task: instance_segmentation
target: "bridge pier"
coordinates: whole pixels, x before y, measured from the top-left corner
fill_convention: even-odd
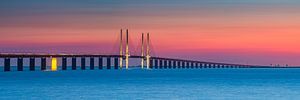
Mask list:
[[[192,68],[196,68],[196,63],[194,62],[192,62]]]
[[[160,58],[159,60],[159,68],[162,69],[163,67],[163,62]]]
[[[172,64],[171,60],[168,60],[168,68],[171,69],[172,67],[171,62]]]
[[[200,68],[200,64],[202,63],[197,63],[197,66],[195,67]]]
[[[11,68],[10,63],[10,58],[5,58],[4,61],[4,71],[10,71],[10,66]]]
[[[103,69],[103,58],[101,57],[98,58],[99,60],[98,64],[99,68],[99,69]]]
[[[202,63],[202,68],[206,68],[207,66],[207,64],[206,63]]]
[[[216,64],[216,68],[220,68],[220,64]]]
[[[195,62],[192,62],[192,66],[191,67],[192,69],[196,68],[196,66]]]
[[[191,66],[191,62],[187,62],[187,67],[185,68],[189,69]]]
[[[90,57],[90,70],[94,70],[95,66],[94,61],[95,63],[94,58],[95,57]]]
[[[236,68],[236,66],[235,65],[231,65],[232,68]]]
[[[111,69],[111,58],[109,57],[107,57],[107,64],[106,62],[107,66],[107,69]]]
[[[167,64],[167,60],[163,60],[163,65],[164,69],[167,69],[168,68]]]
[[[177,65],[176,64],[176,68],[180,68],[180,61],[176,61]]]
[[[66,57],[62,57],[62,70],[67,70],[67,58]]]
[[[204,67],[202,65],[204,64],[200,63],[199,64],[199,68],[200,68]]]
[[[19,57],[17,61],[17,70],[19,71],[23,71],[23,58]]]
[[[81,57],[81,70],[85,70],[86,68],[86,66],[85,57]]]
[[[174,63],[172,64],[173,66],[172,65],[173,69],[176,69],[177,65],[176,67],[176,61],[175,60],[171,61]]]
[[[76,59],[77,61],[76,57],[72,57],[72,70],[76,70],[77,69],[77,65],[76,62],[77,62]]]
[[[191,62],[192,65],[191,66],[192,69],[196,68],[195,67],[195,62]]]
[[[206,68],[210,68],[211,65],[208,63],[206,63]]]
[[[118,58],[116,56],[114,59],[114,69],[118,69],[119,65],[118,67]]]
[[[150,59],[150,67],[149,65],[150,69],[153,69],[153,63],[154,65],[153,60],[154,59]]]
[[[230,68],[230,66],[229,65],[225,65],[225,68]]]
[[[29,63],[29,69],[30,71],[34,71],[35,69],[35,58],[31,57],[28,59],[30,60]]]
[[[179,69],[182,69],[183,67],[184,62],[183,61],[179,61]]]
[[[47,58],[43,57],[41,59],[41,70],[44,71],[47,69],[46,64],[46,59]]]
[[[182,65],[181,67],[183,70],[186,66],[186,62],[184,61],[182,61]]]
[[[158,64],[159,60],[158,59],[154,59],[155,67],[155,69],[158,69],[159,65]]]

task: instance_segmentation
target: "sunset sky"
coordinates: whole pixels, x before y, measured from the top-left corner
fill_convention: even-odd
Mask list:
[[[151,36],[151,41],[154,49],[153,54],[156,56],[191,59],[196,59],[202,61],[206,61],[234,63],[264,65],[279,64],[300,65],[300,0],[0,0],[0,52],[28,52],[51,53],[115,53],[117,46],[119,32],[121,28],[125,29],[128,28],[130,32],[132,42],[137,46],[140,39],[140,33],[145,32],[150,32]]]

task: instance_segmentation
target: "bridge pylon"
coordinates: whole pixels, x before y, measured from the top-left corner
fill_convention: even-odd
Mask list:
[[[129,52],[129,36],[128,29],[126,29],[126,46],[125,55],[125,59],[126,69],[130,68],[129,67],[129,55],[130,57]]]
[[[150,36],[148,32],[147,35],[147,45],[146,58],[147,69],[151,68],[150,67],[150,57],[151,59],[150,52]]]
[[[119,65],[120,69],[122,69],[123,65],[123,32],[121,28],[120,33],[120,47],[119,48],[120,52]]]
[[[141,41],[142,39],[141,44],[142,44],[141,47],[141,58],[142,56],[141,61],[141,67],[143,70],[144,66],[144,33],[142,33],[142,37]]]

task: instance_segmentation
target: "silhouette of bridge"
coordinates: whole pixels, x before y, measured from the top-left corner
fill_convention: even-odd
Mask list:
[[[47,54],[25,53],[0,53],[0,58],[4,59],[4,71],[11,71],[11,59],[17,59],[17,71],[24,71],[24,59],[29,59],[29,70],[32,71],[37,70],[35,67],[40,66],[40,70],[44,71],[48,69],[47,63],[47,59],[51,58],[51,70],[57,70],[57,58],[61,58],[61,70],[67,70],[68,66],[68,60],[66,59],[71,59],[71,66],[70,66],[72,70],[76,70],[78,66],[77,63],[79,57],[80,61],[81,62],[79,66],[81,70],[86,70],[88,66],[86,66],[86,58],[89,58],[89,69],[94,70],[96,66],[99,69],[123,69],[125,64],[125,69],[129,69],[129,62],[130,64],[129,58],[136,58],[141,59],[140,67],[144,69],[170,69],[193,68],[271,68],[268,66],[262,66],[242,64],[219,63],[215,62],[208,62],[193,60],[180,59],[172,58],[168,58],[155,56],[151,56],[150,45],[150,36],[147,32],[146,44],[144,38],[144,33],[142,33],[142,37],[141,55],[129,55],[129,33],[127,28],[126,33],[126,39],[125,52],[122,50],[124,49],[123,42],[123,33],[122,28],[120,34],[120,39],[119,48],[120,52],[119,55],[113,55],[107,54],[109,55],[91,54]],[[36,60],[39,60],[41,65],[37,65],[36,64]],[[95,64],[95,59],[98,59],[98,64]],[[107,62],[104,62],[104,58],[105,60]],[[106,66],[103,64],[106,63]]]

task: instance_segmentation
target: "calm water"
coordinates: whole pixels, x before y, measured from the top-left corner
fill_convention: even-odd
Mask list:
[[[171,99],[222,100],[243,100],[247,99],[264,100],[299,100],[300,96],[300,69],[188,69],[180,70],[176,69],[164,70],[98,70],[92,71],[88,70],[84,71],[79,70],[75,71],[40,72],[0,72],[0,100],[33,99],[102,99],[125,99],[129,100],[136,99],[160,99],[167,100]]]

